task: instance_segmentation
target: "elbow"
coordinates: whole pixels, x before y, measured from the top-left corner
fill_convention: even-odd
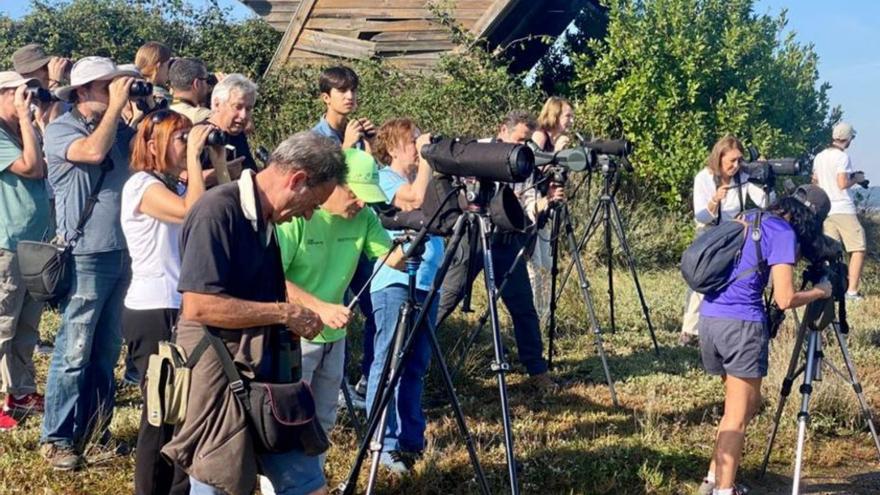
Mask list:
[[[794,299],[794,295],[787,295],[785,296],[774,296],[774,300],[777,306],[780,310],[785,311],[793,308]]]
[[[179,318],[205,324],[206,322],[206,318],[209,314],[208,307],[202,303],[198,295],[191,293],[183,293],[183,302]]]

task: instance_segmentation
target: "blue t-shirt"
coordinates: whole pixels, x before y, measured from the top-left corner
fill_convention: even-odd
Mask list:
[[[429,290],[438,270],[443,258],[444,244],[442,237],[428,235],[425,242],[425,252],[416,276],[417,288],[421,290]],[[406,273],[396,270],[385,265],[379,260],[374,268],[379,271],[371,283],[370,292],[376,292],[394,284],[408,285],[408,277]],[[389,167],[379,170],[380,186],[388,198],[393,201],[393,197],[401,186],[407,183],[406,179],[402,177]],[[393,238],[401,231],[388,231]],[[408,249],[409,244],[405,244],[404,249]]]
[[[58,234],[66,240],[71,238],[81,215],[84,204],[94,188],[101,173],[101,166],[89,164],[72,162],[67,159],[67,152],[72,143],[91,134],[85,122],[71,111],[50,123],[46,128],[44,150],[47,162],[49,183],[54,193]],[[113,162],[113,169],[107,172],[94,209],[74,250],[74,254],[91,254],[125,249],[126,245],[120,222],[122,189],[129,176],[129,144],[134,133],[132,129],[120,122],[114,143],[108,154]]]
[[[22,156],[22,145],[18,137],[7,130],[4,125],[0,124],[0,248],[11,251],[16,250],[18,241],[23,240],[35,241],[46,240],[55,234],[49,231],[50,225],[50,209],[49,198],[44,179],[33,179],[20,176],[7,169]]]
[[[330,126],[325,116],[322,116],[320,120],[311,130],[313,132],[331,139],[341,146],[344,139],[344,135],[338,132]],[[354,148],[364,150],[363,140],[359,140],[355,145]]]
[[[769,269],[764,273],[755,271],[739,280],[735,280],[720,293],[706,295],[700,307],[700,314],[704,316],[750,321],[764,321],[763,291],[769,280]],[[761,247],[763,256],[769,266],[780,264],[796,264],[796,234],[786,220],[766,213],[761,224]],[[735,278],[742,272],[754,268],[757,263],[757,255],[754,242],[751,238],[751,226],[750,226],[740,260],[730,277]],[[745,220],[751,222],[751,216]]]

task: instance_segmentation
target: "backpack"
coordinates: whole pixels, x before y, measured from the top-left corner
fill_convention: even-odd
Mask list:
[[[697,238],[682,254],[680,267],[682,275],[690,288],[696,292],[703,294],[719,293],[732,283],[758,271],[764,272],[767,268],[767,263],[763,256],[760,243],[761,239],[761,231],[760,227],[764,213],[760,210],[751,210],[743,213],[734,220],[722,222]],[[755,245],[758,263],[753,267],[738,274],[734,279],[731,276],[740,259],[751,224],[751,238]],[[747,214],[755,213],[749,225],[744,219]]]

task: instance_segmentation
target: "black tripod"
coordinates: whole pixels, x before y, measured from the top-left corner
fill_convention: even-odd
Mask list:
[[[441,266],[423,303],[424,308],[431,307],[462,238],[469,233],[475,233],[483,246],[485,284],[489,293],[489,301],[495,350],[495,361],[491,364],[492,371],[496,373],[502,407],[502,415],[510,488],[513,495],[519,495],[519,489],[513,445],[512,427],[508,404],[505,376],[510,366],[504,359],[498,319],[490,237],[492,225],[487,212],[492,184],[484,184],[468,211],[464,212],[457,220]],[[410,326],[398,322],[397,329],[409,328],[408,334],[403,341],[399,352],[389,354],[385,367],[388,371],[388,379],[382,393],[377,395],[365,436],[361,443],[347,481],[338,488],[343,494],[350,495],[354,492],[360,469],[371,445],[381,449],[381,443],[375,444],[376,436],[401,376],[404,361],[414,345],[416,331],[427,331],[433,354],[439,366],[446,390],[455,414],[457,425],[464,440],[482,493],[486,495],[490,493],[486,479],[479,462],[472,437],[468,431],[453,385],[451,377],[434,333],[425,329],[428,311],[416,311],[410,307],[405,315],[402,308],[401,317],[405,323],[406,319],[415,320]],[[425,228],[412,244],[417,246],[424,240]],[[411,247],[407,255],[415,254]],[[410,283],[415,283],[411,274]],[[400,337],[396,334],[395,341]]]
[[[586,308],[590,326],[594,335],[598,354],[600,358],[609,388],[613,404],[619,406],[605,351],[600,327],[596,315],[594,303],[590,291],[590,284],[587,278],[583,263],[579,255],[567,203],[554,203],[550,210],[551,234],[550,240],[552,257],[551,266],[550,301],[548,328],[548,367],[552,367],[552,360],[554,352],[554,338],[556,331],[557,286],[559,237],[564,235],[572,258],[572,262],[578,273],[579,285]]]
[[[782,384],[778,404],[773,421],[773,426],[766,449],[762,466],[762,475],[766,473],[769,460],[778,430],[781,415],[795,379],[803,372],[804,380],[799,390],[802,395],[801,406],[797,416],[798,428],[796,452],[792,491],[793,495],[799,494],[806,429],[810,420],[809,405],[813,389],[813,382],[822,380],[821,372],[824,365],[851,385],[855,393],[859,406],[869,428],[879,455],[880,455],[880,443],[872,415],[857,377],[856,370],[847,345],[848,325],[846,319],[845,306],[840,303],[839,321],[835,321],[833,298],[811,302],[807,307],[802,321],[798,323],[798,333],[786,376]],[[825,359],[822,340],[822,332],[830,326],[832,330],[839,347],[847,372],[846,376]],[[805,363],[798,368],[805,342],[807,341]]]
[[[589,222],[580,242],[576,247],[576,251],[572,253],[572,261],[567,270],[562,285],[564,286],[573,267],[581,252],[591,237],[602,226],[604,230],[604,246],[607,268],[610,321],[610,326],[612,333],[616,333],[613,275],[613,264],[612,233],[616,236],[624,255],[625,260],[635,284],[642,311],[650,333],[655,352],[659,357],[659,348],[655,332],[650,318],[649,311],[639,280],[635,261],[624,230],[620,213],[615,200],[615,195],[619,187],[620,179],[618,165],[614,164],[609,157],[608,163],[603,167],[604,174],[602,192],[592,212]]]

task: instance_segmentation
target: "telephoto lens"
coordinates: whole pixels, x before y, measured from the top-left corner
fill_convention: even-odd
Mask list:
[[[150,82],[142,80],[135,80],[131,85],[129,89],[129,98],[139,98],[148,96],[152,94],[153,90],[153,86]]]
[[[24,91],[32,95],[32,101],[51,102],[58,101],[58,98],[53,95],[50,91],[41,87],[29,87]]]

